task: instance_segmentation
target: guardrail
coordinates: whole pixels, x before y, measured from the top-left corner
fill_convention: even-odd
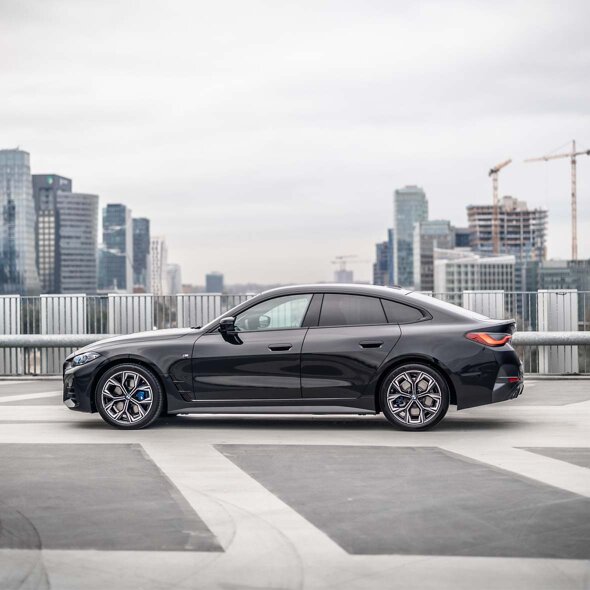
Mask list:
[[[60,374],[63,359],[74,350],[104,339],[116,336],[116,334],[69,334],[47,335],[0,335],[0,374]],[[512,342],[519,352],[527,373],[560,374],[566,373],[577,374],[589,374],[586,360],[590,351],[590,331],[536,332],[517,332],[513,336]]]

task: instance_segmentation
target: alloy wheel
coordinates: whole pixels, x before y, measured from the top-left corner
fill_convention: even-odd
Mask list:
[[[117,423],[126,425],[135,423],[143,419],[148,413],[153,405],[154,399],[152,389],[145,377],[135,371],[125,370],[111,375],[103,385],[101,393],[101,400],[104,410],[109,417]]]
[[[396,376],[391,383],[388,389],[386,399],[388,406],[393,418],[403,424],[411,426],[426,426],[436,418],[442,404],[442,395],[440,387],[436,380],[431,375],[419,370],[407,370]]]

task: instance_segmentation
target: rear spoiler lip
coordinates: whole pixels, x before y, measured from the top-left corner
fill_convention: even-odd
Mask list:
[[[496,332],[501,332],[506,333],[513,334],[516,329],[516,320],[514,319],[500,320],[490,319],[488,320],[482,321],[483,326],[486,330],[490,330]]]

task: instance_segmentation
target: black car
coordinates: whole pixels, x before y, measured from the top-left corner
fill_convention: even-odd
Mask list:
[[[462,409],[515,398],[523,389],[522,365],[510,342],[515,322],[494,320],[428,296],[397,288],[354,285],[306,285],[270,290],[244,302],[202,328],[173,329],[139,333],[99,341],[70,355],[64,363],[64,404],[75,411],[97,412],[112,426],[131,429],[147,427],[160,416],[190,413],[257,413],[372,414],[382,412],[391,423],[403,429],[416,430],[433,426],[444,417],[450,404]]]

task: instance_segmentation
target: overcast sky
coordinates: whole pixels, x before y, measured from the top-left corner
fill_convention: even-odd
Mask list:
[[[152,218],[152,233],[167,236],[170,261],[182,264],[184,282],[203,283],[206,271],[223,271],[227,282],[293,282],[329,280],[335,267],[329,263],[338,254],[356,254],[355,279],[370,279],[375,242],[384,239],[393,219],[392,190],[409,183],[423,186],[429,199],[431,219],[447,218],[457,225],[466,225],[466,204],[491,202],[489,167],[511,156],[515,162],[501,172],[500,191],[549,209],[549,256],[566,258],[570,254],[569,160],[523,165],[523,158],[545,154],[576,138],[580,148],[590,148],[590,4],[586,1],[401,2],[376,0],[220,1],[0,0],[0,147],[20,147],[30,152],[33,173],[53,172],[73,178],[75,191],[99,193],[102,202],[125,202],[135,215]],[[590,157],[578,159],[580,257],[590,257]]]

